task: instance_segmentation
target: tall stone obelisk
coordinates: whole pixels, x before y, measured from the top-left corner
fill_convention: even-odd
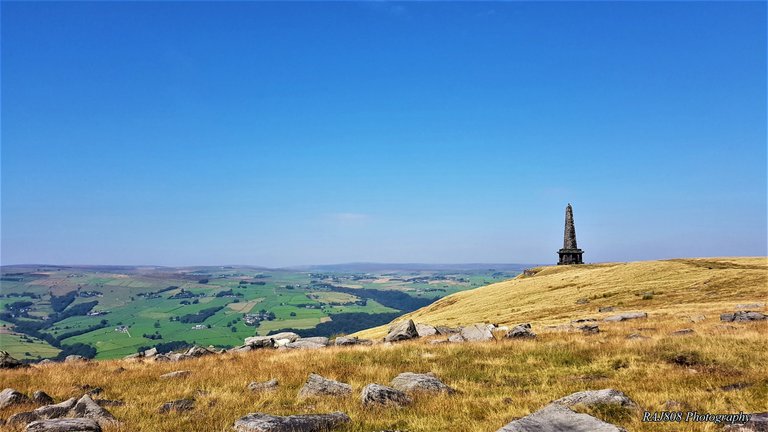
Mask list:
[[[559,257],[558,265],[579,264],[583,264],[582,258],[583,250],[578,249],[576,238],[575,227],[573,217],[573,212],[571,204],[569,203],[566,208],[565,217],[565,227],[563,248],[558,251]]]

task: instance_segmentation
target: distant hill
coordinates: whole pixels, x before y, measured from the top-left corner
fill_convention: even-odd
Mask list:
[[[506,271],[521,271],[527,268],[536,266],[538,264],[495,263],[470,263],[448,264],[408,263],[344,263],[340,264],[313,265],[286,267],[285,269],[300,271],[321,271],[344,272],[371,272],[394,271],[472,271],[483,270]]]
[[[529,322],[536,324],[554,324],[585,317],[604,317],[610,313],[598,313],[598,308],[612,306],[618,311],[638,310],[661,315],[667,315],[720,312],[732,309],[737,303],[768,299],[768,258],[764,257],[746,258],[708,258],[596,264],[569,266],[552,266],[535,268],[510,280],[450,295],[428,306],[402,316],[397,320],[409,318],[419,323],[454,326],[483,322],[505,325]],[[382,337],[389,326],[383,326],[356,333],[362,337]]]

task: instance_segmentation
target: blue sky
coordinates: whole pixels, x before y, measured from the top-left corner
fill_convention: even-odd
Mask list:
[[[579,244],[590,262],[698,256],[766,255],[766,6],[765,2],[593,3],[181,3],[177,2],[101,3],[2,3],[2,263],[159,264],[163,265],[246,264],[273,266],[360,261],[401,262],[555,262],[562,243],[564,206],[573,202]]]

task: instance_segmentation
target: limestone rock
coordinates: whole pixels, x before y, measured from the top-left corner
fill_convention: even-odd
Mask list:
[[[605,422],[590,415],[577,413],[568,408],[558,404],[551,404],[529,415],[514,421],[501,428],[496,432],[626,432],[626,430]]]
[[[505,334],[505,338],[534,338],[537,336],[531,330],[531,326],[528,322],[514,327]]]
[[[416,329],[419,336],[420,337],[424,337],[431,336],[437,334],[437,331],[435,327],[425,324],[416,324]]]
[[[389,332],[384,339],[385,342],[393,342],[412,339],[419,337],[418,332],[415,325],[413,320],[409,320],[400,322],[392,327]]]
[[[69,355],[64,359],[64,363],[81,363],[90,362],[88,361],[90,360],[85,357],[78,355]]]
[[[194,409],[194,399],[181,399],[164,403],[158,410],[159,413],[180,412],[189,411]]]
[[[11,388],[5,388],[0,394],[0,409],[10,406],[19,404],[30,403],[30,399],[25,395]]]
[[[625,313],[611,316],[604,319],[604,321],[611,322],[616,322],[629,320],[634,319],[647,318],[647,313],[643,312],[628,312],[630,313]]]
[[[34,402],[40,405],[49,405],[54,403],[55,402],[53,398],[49,395],[43,391],[39,390],[38,390],[34,392],[32,399]]]
[[[77,418],[88,418],[96,420],[98,422],[116,422],[115,417],[108,411],[104,408],[100,406],[88,395],[85,395],[79,399],[73,408],[72,411]]]
[[[736,311],[738,312],[721,314],[720,316],[720,320],[726,322],[755,321],[768,319],[768,316],[759,312],[751,311]]]
[[[363,389],[361,397],[363,405],[371,405],[375,404],[382,405],[389,405],[400,406],[410,404],[413,400],[402,391],[389,387],[377,384],[369,384]]]
[[[62,418],[60,419],[54,419],[35,421],[27,425],[25,432],[102,432],[100,425],[94,419],[78,418]]]
[[[445,384],[433,374],[421,374],[409,372],[405,372],[400,374],[391,381],[391,386],[396,389],[405,392],[414,392],[418,391],[429,392],[440,392],[453,393],[456,391]]]
[[[464,340],[472,342],[481,341],[488,341],[494,339],[493,335],[490,329],[484,324],[472,324],[461,329],[460,334]]]
[[[298,394],[299,399],[303,398],[319,396],[329,396],[340,397],[349,396],[352,391],[352,387],[348,384],[325,378],[317,374],[312,373],[306,382],[300,390]]]
[[[8,352],[4,351],[0,351],[0,369],[7,369],[22,368],[28,367],[30,366],[18,360],[11,356]]]
[[[263,382],[252,382],[248,384],[247,388],[253,392],[272,391],[277,389],[279,383],[277,379],[273,379]]]
[[[333,343],[337,346],[360,345],[371,345],[372,341],[365,339],[360,339],[356,337],[337,337]]]
[[[180,378],[188,376],[192,373],[188,370],[178,370],[180,371],[175,371],[161,375],[159,378],[161,379],[165,379]]]
[[[341,412],[335,412],[328,414],[312,414],[285,416],[277,416],[260,413],[251,413],[235,421],[234,428],[235,432],[325,432],[330,431],[352,420],[347,415]]]
[[[574,393],[554,401],[553,403],[570,407],[577,405],[591,406],[598,405],[618,405],[627,408],[635,408],[638,406],[627,395],[620,391],[613,389],[603,389],[599,390],[591,390]]]
[[[74,407],[77,402],[77,398],[73,398],[75,397],[69,399],[58,404],[53,404],[40,407],[34,410],[34,413],[41,419],[50,419],[57,418],[61,417],[65,415]]]

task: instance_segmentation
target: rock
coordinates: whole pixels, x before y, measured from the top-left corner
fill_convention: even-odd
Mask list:
[[[194,399],[182,399],[163,403],[157,411],[162,414],[172,412],[180,412],[189,411],[194,409]]]
[[[7,424],[11,425],[18,424],[28,424],[35,421],[40,419],[36,413],[32,412],[20,412],[10,416],[7,420]]]
[[[528,322],[514,327],[505,334],[505,338],[534,338],[537,336],[531,330],[531,326]]]
[[[274,346],[274,341],[272,337],[266,336],[252,336],[254,337],[249,337],[244,340],[244,346],[248,346],[252,348],[270,348]]]
[[[765,307],[766,303],[750,303],[748,304],[738,304],[734,307],[737,309],[759,309]]]
[[[99,405],[103,407],[112,406],[124,406],[125,402],[121,400],[98,399],[97,399],[93,400]]]
[[[460,343],[465,342],[465,340],[461,334],[454,334],[450,336],[449,335],[448,342],[451,343]]]
[[[228,350],[226,351],[236,353],[252,351],[254,349],[249,345],[241,345],[243,346],[234,347]]]
[[[604,319],[604,321],[611,322],[615,322],[629,320],[634,319],[647,318],[647,313],[643,312],[632,312],[628,313],[625,313],[611,316]]]
[[[36,363],[37,366],[45,366],[54,364],[58,363],[50,359],[44,359]]]
[[[371,345],[372,341],[365,339],[360,339],[356,337],[337,337],[333,343],[337,346],[360,345]]]
[[[180,371],[175,371],[161,375],[159,378],[161,379],[165,379],[180,378],[188,376],[192,373],[188,370],[178,370]]]
[[[330,345],[330,341],[328,337],[307,337],[303,338],[300,338],[294,342],[309,342],[326,346]]]
[[[115,422],[117,421],[113,415],[104,408],[100,406],[88,395],[85,395],[79,399],[73,408],[72,411],[77,418],[88,418],[93,419],[99,422]]]
[[[170,353],[166,355],[163,356],[167,357],[168,361],[175,362],[177,362],[193,358],[195,357],[188,355],[185,353]]]
[[[494,338],[492,333],[485,324],[474,324],[462,328],[460,334],[464,340],[472,342],[481,341],[486,341],[493,340]]]
[[[208,355],[215,354],[215,352],[207,348],[199,346],[194,346],[190,348],[189,348],[185,354],[186,356],[191,357],[200,357]]]
[[[100,426],[94,419],[78,418],[62,418],[60,419],[54,419],[35,421],[27,425],[25,432],[103,432]]]
[[[43,391],[39,390],[35,391],[32,398],[33,402],[34,402],[40,405],[49,405],[54,403],[55,402],[53,398],[49,395]]]
[[[596,334],[600,332],[599,327],[598,325],[594,324],[586,324],[584,325],[576,327],[584,333],[589,334]]]
[[[679,336],[691,334],[695,333],[693,329],[687,328],[686,329],[682,329],[671,332],[670,335],[675,336]]]
[[[605,312],[610,312],[614,311],[614,307],[613,306],[610,306],[606,307],[600,307],[598,308],[598,312],[602,313]]]
[[[750,419],[745,423],[740,423],[726,426],[724,430],[730,432],[768,432],[768,412],[764,412],[762,413],[755,413],[750,415]]]
[[[626,430],[605,422],[590,415],[577,413],[566,407],[558,404],[551,404],[525,417],[515,420],[498,430],[497,432],[626,432]]]
[[[409,320],[400,322],[392,327],[389,332],[384,339],[385,342],[393,342],[412,339],[419,337],[416,327],[413,321],[409,319]]]
[[[156,362],[167,362],[171,361],[171,358],[168,356],[170,355],[162,354],[158,354],[150,358]]]
[[[627,336],[626,339],[633,340],[646,340],[651,338],[637,333],[634,333]]]
[[[638,406],[627,395],[620,391],[612,389],[602,389],[600,390],[591,390],[574,393],[554,401],[553,403],[569,407],[577,405],[583,405],[588,407],[596,405],[616,405],[628,408],[635,408]]]
[[[85,357],[78,355],[69,355],[64,359],[64,363],[82,363],[89,362],[89,359]]]
[[[0,369],[6,369],[25,368],[30,366],[18,360],[11,356],[8,352],[4,351],[0,351]]]
[[[248,384],[247,388],[253,392],[272,391],[277,389],[278,385],[278,380],[272,379],[264,382],[252,382]]]
[[[445,384],[433,374],[422,374],[407,372],[400,374],[391,381],[391,386],[396,389],[405,392],[423,391],[424,392],[438,392],[453,393],[456,391]]]
[[[11,388],[5,388],[0,394],[0,409],[2,409],[9,406],[21,404],[30,403],[31,401],[27,396]]]
[[[289,342],[285,344],[285,348],[292,349],[316,349],[325,348],[328,344],[319,343],[309,340],[303,339],[299,339],[294,342]],[[315,339],[313,338],[306,338],[309,339]]]
[[[455,334],[460,332],[460,329],[444,326],[437,326],[435,327],[437,334],[442,335],[450,335]]]
[[[726,322],[738,322],[753,321],[764,320],[768,319],[768,316],[759,312],[749,311],[736,311],[738,312],[721,314],[720,316],[720,320]]]
[[[279,340],[284,339],[288,339],[290,343],[291,342],[294,342],[301,337],[297,334],[292,332],[280,332],[282,333],[272,334],[274,335],[269,335],[269,337],[276,341]]]
[[[572,320],[571,323],[577,324],[577,323],[596,322],[597,320],[593,318],[579,318],[581,319]]]
[[[319,396],[329,396],[340,397],[349,396],[352,391],[352,387],[348,384],[325,378],[317,374],[312,373],[306,382],[300,390],[298,394],[299,399],[303,398]]]
[[[260,413],[251,413],[235,421],[234,428],[235,432],[325,432],[330,431],[352,420],[347,415],[341,412],[335,412],[328,414],[312,414],[285,416],[277,416]]]
[[[41,419],[50,419],[57,418],[61,417],[65,415],[74,407],[77,402],[77,398],[73,398],[75,397],[69,399],[58,404],[53,404],[41,407],[34,410],[34,413]]]
[[[143,353],[143,356],[146,357],[150,357],[154,356],[158,354],[158,349],[155,347],[152,348],[147,350],[146,349]]]
[[[361,397],[363,405],[370,405],[374,404],[383,405],[391,405],[398,406],[410,404],[413,400],[402,391],[389,387],[377,384],[369,384],[363,389]]]
[[[416,324],[416,329],[419,337],[423,337],[432,336],[438,333],[435,327],[425,324]]]
[[[287,338],[283,339],[275,339],[274,342],[274,347],[276,348],[283,347],[292,342],[291,341],[291,340]]]

